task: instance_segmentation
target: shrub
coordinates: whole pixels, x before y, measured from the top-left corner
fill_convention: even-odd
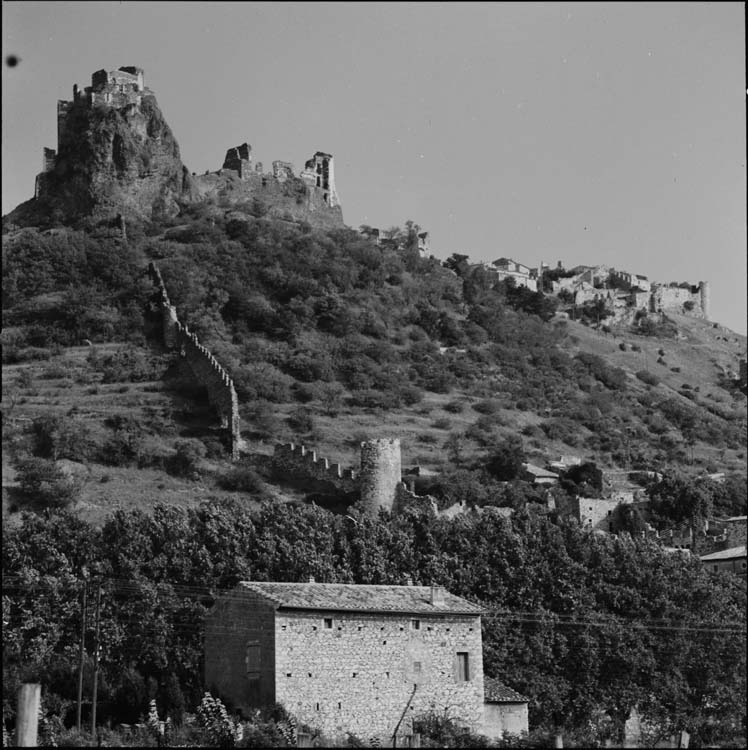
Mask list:
[[[201,460],[206,454],[206,449],[204,444],[197,439],[179,440],[176,445],[176,453],[168,458],[166,462],[166,468],[168,472],[174,475],[184,477],[195,478],[198,474],[198,467]]]
[[[303,407],[299,407],[292,411],[287,418],[288,424],[296,431],[302,433],[311,433],[314,429],[314,421],[311,412],[307,409]]]
[[[38,456],[55,460],[62,458],[78,461],[86,461],[90,459],[95,449],[88,426],[76,420],[57,415],[44,415],[36,418],[32,423],[31,428],[34,453]]]
[[[462,412],[464,408],[464,405],[461,401],[453,400],[444,405],[444,410],[452,413],[457,414]]]
[[[476,411],[482,414],[489,415],[496,414],[501,408],[500,402],[494,399],[487,399],[472,405],[472,408]]]
[[[448,430],[451,428],[451,420],[445,417],[442,417],[437,419],[432,423],[432,427],[437,429]]]
[[[46,507],[57,508],[66,508],[78,498],[82,485],[80,481],[66,474],[53,460],[35,457],[18,460],[17,467],[17,477],[22,494],[30,501],[37,502]]]
[[[636,372],[636,377],[641,381],[648,385],[652,386],[656,386],[661,382],[658,376],[646,370],[640,370]]]
[[[236,491],[252,493],[260,492],[262,488],[262,483],[260,478],[253,468],[246,466],[238,465],[233,467],[217,479],[219,486],[224,489],[230,491]]]

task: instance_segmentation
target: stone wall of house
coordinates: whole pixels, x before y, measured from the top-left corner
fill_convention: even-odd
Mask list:
[[[192,333],[179,321],[175,307],[171,304],[160,272],[152,261],[148,267],[148,272],[157,290],[162,319],[164,344],[169,348],[179,349],[181,354],[185,359],[198,384],[205,387],[211,404],[219,417],[222,427],[228,430],[230,435],[232,460],[238,459],[241,442],[238,400],[232,379],[207,348],[200,343],[196,334]]]
[[[340,463],[332,463],[326,458],[318,456],[316,451],[309,449],[303,445],[287,444],[276,444],[272,461],[272,466],[275,472],[283,476],[296,479],[313,480],[331,484],[339,491],[348,493],[358,490],[359,482],[356,472],[351,469],[344,469]]]
[[[205,618],[204,663],[204,688],[248,715],[256,707],[271,705],[275,702],[275,608],[265,598],[245,589],[237,588],[217,601],[213,609]]]
[[[369,742],[374,736],[389,745],[399,721],[398,735],[411,734],[411,718],[430,709],[468,724],[475,732],[481,728],[484,694],[480,619],[476,617],[361,614],[357,613],[289,612],[279,611],[276,616],[276,699],[299,721],[321,730],[328,736],[341,738],[349,731]],[[468,653],[469,680],[457,680],[457,652]],[[325,617],[332,619],[331,627],[325,627]],[[419,629],[413,627],[413,619],[418,619]]]
[[[519,735],[528,731],[528,703],[503,703],[491,702],[484,705],[484,717],[482,729],[482,733],[490,738],[501,739],[504,733]]]
[[[611,530],[611,524],[616,508],[622,504],[627,504],[633,501],[633,495],[629,498],[623,494],[621,498],[605,499],[599,499],[575,497],[561,511],[574,516],[583,528],[589,530],[600,530],[608,532]]]

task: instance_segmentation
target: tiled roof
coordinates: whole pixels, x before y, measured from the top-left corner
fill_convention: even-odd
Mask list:
[[[495,679],[484,675],[484,701],[489,702],[528,702],[529,699]]]
[[[479,615],[484,611],[482,607],[443,590],[443,604],[431,604],[431,586],[361,585],[356,584],[259,582],[243,581],[239,583],[239,587],[255,592],[267,598],[281,608],[322,610],[427,614],[448,614]]]
[[[712,553],[700,556],[701,561],[710,561],[727,560],[742,557],[746,557],[746,545],[735,547]]]

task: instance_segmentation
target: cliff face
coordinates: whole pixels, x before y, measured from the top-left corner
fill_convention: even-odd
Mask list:
[[[41,217],[49,217],[66,223],[88,216],[98,219],[110,218],[120,214],[146,219],[174,216],[178,213],[177,199],[189,199],[192,193],[191,176],[182,163],[178,144],[163,116],[153,95],[144,95],[140,103],[119,107],[103,104],[91,104],[84,99],[75,100],[60,121],[58,151],[51,168],[37,177],[36,198],[22,204],[7,218],[19,225],[37,223]]]

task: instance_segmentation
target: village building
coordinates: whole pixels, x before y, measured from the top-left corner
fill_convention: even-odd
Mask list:
[[[532,484],[543,485],[553,485],[558,483],[559,479],[558,473],[552,471],[527,462],[522,464],[522,471],[519,478]]]
[[[501,739],[505,734],[518,735],[526,734],[528,730],[528,705],[529,699],[495,679],[487,676],[484,679],[485,700],[483,729],[482,733],[492,739]]]
[[[739,546],[699,556],[706,568],[715,571],[728,571],[746,577],[747,572],[746,551],[746,544]]]
[[[456,720],[478,733],[484,725],[484,685],[480,615],[483,609],[436,586],[253,582],[241,582],[235,589],[218,599],[205,621],[205,688],[245,715],[256,708],[281,703],[299,721],[321,731],[329,738],[342,738],[347,733],[388,744],[411,735],[414,716],[433,711]],[[504,709],[506,723],[515,726],[520,709]]]
[[[496,272],[500,282],[509,277],[513,278],[517,286],[522,286],[526,287],[532,291],[537,291],[538,270],[534,269],[508,258],[500,258],[492,263],[489,267]]]

